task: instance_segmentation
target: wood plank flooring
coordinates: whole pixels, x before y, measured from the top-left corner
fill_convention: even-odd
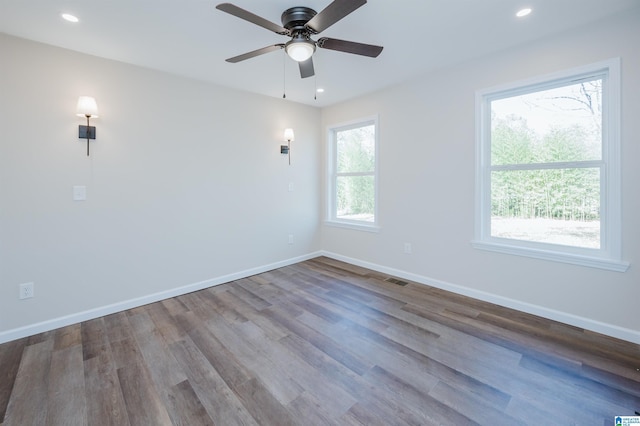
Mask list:
[[[0,425],[433,425],[613,425],[615,415],[633,415],[640,407],[640,346],[422,285],[402,282],[372,271],[325,258],[315,259],[167,300],[0,345]]]

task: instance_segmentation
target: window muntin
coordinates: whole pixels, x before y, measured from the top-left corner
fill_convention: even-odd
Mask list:
[[[619,127],[619,59],[606,62],[513,85],[479,91],[476,96],[478,120],[476,238],[473,245],[478,248],[624,271],[628,265],[620,260],[620,212]]]
[[[329,129],[330,151],[330,167],[329,222],[374,227],[377,223],[376,213],[377,209],[377,176],[377,120],[370,119],[342,126],[333,127]]]

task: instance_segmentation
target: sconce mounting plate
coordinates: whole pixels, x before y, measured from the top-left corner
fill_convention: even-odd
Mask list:
[[[79,138],[84,139],[96,139],[96,127],[94,126],[79,125]]]

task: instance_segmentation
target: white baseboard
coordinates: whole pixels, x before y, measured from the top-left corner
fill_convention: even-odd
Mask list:
[[[634,343],[640,344],[640,332],[551,309],[446,282],[326,251],[319,251],[304,255],[191,284],[141,297],[123,301],[6,331],[0,333],[0,344],[36,334],[148,304],[229,282],[300,262],[320,256],[324,256],[393,276],[430,286],[542,317],[613,337]]]
[[[304,255],[226,275],[164,291],[99,307],[92,309],[13,329],[0,333],[0,344],[77,323],[93,319],[163,300],[247,277],[321,256],[322,252],[315,252]]]
[[[387,267],[361,260],[322,250],[321,255],[386,274],[455,293],[516,310],[560,322],[637,344],[640,344],[640,331],[629,329],[579,316],[508,298],[458,285]]]

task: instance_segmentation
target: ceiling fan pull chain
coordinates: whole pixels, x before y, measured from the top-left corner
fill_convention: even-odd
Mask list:
[[[286,53],[283,48],[283,99],[286,99]]]

